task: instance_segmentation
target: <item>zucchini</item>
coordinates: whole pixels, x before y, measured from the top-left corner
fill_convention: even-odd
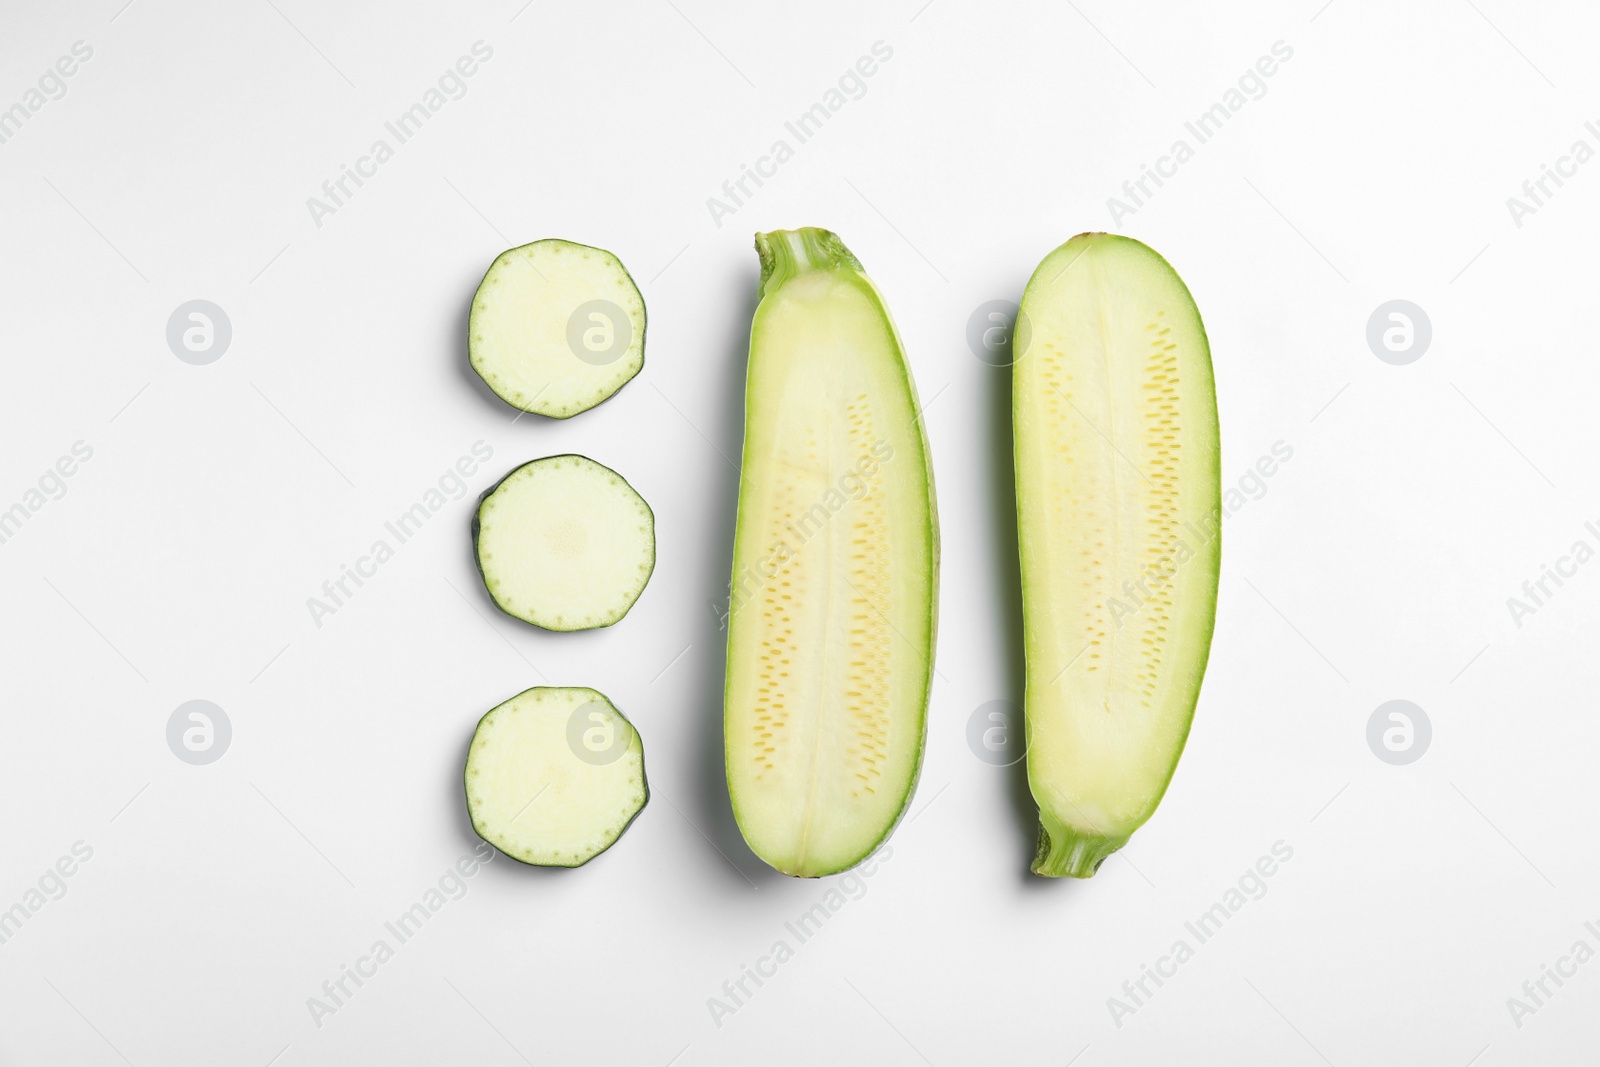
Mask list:
[[[562,240],[546,239],[508,250],[494,260],[475,293],[469,317],[469,359],[472,367],[499,397],[523,411],[565,419],[607,400],[642,369],[646,322],[645,307],[638,288],[618,258],[608,251]]]
[[[468,751],[463,780],[474,831],[501,852],[526,864],[576,868],[605,851],[621,836],[648,801],[642,741],[630,722],[606,697],[591,688],[534,687],[489,710],[479,721]]]
[[[1041,822],[1032,870],[1039,875],[1088,877],[1150,817],[1165,792],[1185,743],[1206,665],[1214,621],[1220,553],[1219,433],[1209,345],[1198,310],[1182,281],[1161,256],[1137,241],[1109,234],[1082,234],[1050,253],[1034,272],[1020,305],[1032,337],[1013,370],[1015,457],[1026,671],[1027,770]]]
[[[653,512],[635,490],[616,472],[584,456],[568,454],[540,458],[516,468],[481,496],[472,525],[478,569],[493,600],[506,613],[548,630],[568,631],[610,626],[624,617],[642,592],[653,571],[655,556]]]
[[[736,820],[752,851],[783,874],[808,877],[840,872],[864,860],[886,839],[908,805],[921,766],[935,631],[938,539],[929,457],[913,384],[902,346],[881,296],[841,240],[826,230],[808,228],[756,235],[762,278],[751,334],[746,390],[746,417],[731,587],[725,705],[726,774]]]

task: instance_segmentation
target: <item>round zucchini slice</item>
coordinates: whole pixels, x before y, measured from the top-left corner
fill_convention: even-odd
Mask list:
[[[506,855],[533,866],[581,867],[615,843],[648,802],[642,742],[629,720],[603,695],[590,688],[532,687],[489,711],[478,723],[467,757],[464,778],[468,808],[476,833]]]
[[[563,419],[590,409],[613,395],[642,369],[646,315],[641,293],[618,258],[608,251],[558,239],[544,239],[503,252],[490,267],[474,295],[469,320],[469,357],[472,367],[502,399],[523,411]]]
[[[548,630],[571,631],[610,626],[624,617],[647,585],[655,563],[654,518],[649,506],[619,474],[585,456],[567,454],[540,458],[516,468],[482,496],[472,523],[477,562],[488,592],[503,612]]]

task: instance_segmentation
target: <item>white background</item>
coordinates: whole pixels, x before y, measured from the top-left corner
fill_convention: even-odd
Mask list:
[[[97,0],[0,11],[0,108],[12,105],[79,39],[94,55],[0,152],[0,508],[10,507],[79,439],[94,455],[0,550],[4,728],[0,748],[0,909],[81,840],[94,855],[0,950],[3,1064],[740,1063],[1576,1064],[1593,1048],[1600,963],[1589,963],[1517,1027],[1505,1002],[1600,920],[1595,834],[1596,565],[1516,627],[1505,603],[1598,520],[1593,313],[1600,164],[1585,167],[1518,228],[1505,203],[1600,118],[1592,9],[1483,0],[1125,5],[822,2],[770,10],[709,0],[455,5]],[[829,886],[779,878],[744,848],[730,816],[720,765],[721,635],[713,609],[728,573],[756,229],[834,228],[864,262],[895,312],[927,411],[943,530],[942,617],[924,772],[909,820],[859,894],[719,1028],[706,1005]],[[1215,646],[1189,747],[1159,813],[1092,881],[1043,882],[1025,874],[1033,833],[1016,772],[981,763],[965,741],[974,708],[1021,695],[1004,373],[975,359],[964,337],[974,307],[1019,293],[1036,262],[1074,232],[1115,227],[1167,255],[1195,293],[1213,345],[1229,484],[1280,440],[1294,455],[1227,524]],[[458,785],[467,739],[484,709],[540,681],[597,686],[629,714],[645,738],[653,800],[617,847],[581,871],[547,873],[496,860],[319,1029],[306,1004],[474,844]],[[656,510],[660,562],[623,623],[586,634],[546,634],[495,612],[474,574],[467,531],[473,497],[516,463],[567,450],[622,471]],[[548,235],[614,249],[640,282],[650,313],[645,370],[614,399],[566,423],[514,415],[466,370],[464,312],[483,269],[502,248]],[[305,604],[480,439],[495,453],[470,484],[320,629]],[[827,126],[719,228],[705,204],[880,39],[894,54]],[[1149,203],[1113,227],[1106,203],[1280,39],[1294,55]],[[306,203],[480,39],[494,56],[351,200],[315,226]],[[1107,1004],[1280,839],[1294,858],[1120,1027]],[[1417,302],[1433,322],[1432,347],[1409,367],[1380,363],[1364,340],[1372,309],[1396,297]],[[1381,763],[1364,739],[1372,709],[1396,697],[1418,702],[1433,723],[1432,747],[1409,767]],[[164,740],[172,709],[197,697],[225,708],[235,734],[220,762],[185,765]],[[179,362],[164,339],[168,315],[196,297],[226,309],[232,347],[208,367]]]

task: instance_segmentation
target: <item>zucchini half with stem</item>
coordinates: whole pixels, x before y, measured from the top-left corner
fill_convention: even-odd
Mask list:
[[[725,704],[726,771],[735,816],[750,849],[782,874],[811,877],[840,872],[866,859],[887,838],[908,805],[921,767],[935,636],[938,536],[928,449],[908,364],[884,301],[855,258],[833,232],[807,228],[756,235],[761,264],[760,302],[752,325],[746,396],[746,421],[732,577]]]
[[[1214,623],[1220,556],[1219,430],[1209,344],[1199,313],[1184,283],[1162,257],[1134,239],[1095,233],[1076,236],[1045,258],[1030,280],[1019,308],[1029,342],[1013,366],[1013,417],[1026,670],[1027,770],[1041,822],[1032,870],[1039,875],[1088,877],[1151,816],[1165,792],[1185,743],[1205,670]]]

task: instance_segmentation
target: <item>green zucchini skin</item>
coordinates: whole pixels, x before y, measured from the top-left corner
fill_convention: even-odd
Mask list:
[[[1220,439],[1209,339],[1187,287],[1164,259],[1139,241],[1094,232],[1075,237],[1046,257],[1032,276],[1020,304],[1031,341],[1013,366],[1014,449],[1023,599],[1029,783],[1041,815],[1032,870],[1043,876],[1089,877],[1151,817],[1169,786],[1188,737],[1214,631],[1221,544]],[[1125,592],[1128,582],[1144,582],[1142,592]]]
[[[794,877],[818,877],[848,869],[868,858],[886,841],[905,814],[921,772],[936,634],[939,540],[931,461],[909,365],[883,298],[844,243],[828,230],[807,228],[756,235],[761,272],[746,383],[745,433],[733,568],[724,720],[726,773],[736,821],[752,850],[777,871]],[[762,728],[758,662],[776,634],[762,628],[754,601],[741,604],[737,592],[769,545],[778,501],[786,497],[804,513],[816,490],[792,487],[803,477],[792,469],[783,474],[773,449],[794,444],[771,427],[825,422],[804,392],[819,379],[859,398],[892,442],[882,498],[893,513],[879,529],[895,539],[891,565],[905,568],[913,592],[907,604],[873,605],[877,613],[904,612],[898,627],[905,639],[884,671],[898,678],[886,711],[893,781],[883,780],[886,801],[861,802],[842,791],[795,790],[763,782],[760,749],[749,753]],[[853,758],[844,746],[820,739],[828,732],[820,712],[814,719],[790,718],[791,734],[812,729],[818,738],[813,764],[829,775]],[[826,641],[827,625],[812,617],[797,624],[796,655]],[[818,686],[805,695],[847,703],[852,695],[808,676],[792,686]],[[846,565],[832,557],[812,570],[807,580],[830,584]],[[848,366],[827,362],[847,339],[860,363]],[[782,597],[786,571],[757,583],[760,592]],[[800,812],[808,829],[797,831],[785,824]],[[808,845],[813,824],[827,842]],[[823,343],[802,342],[814,330]],[[855,373],[873,376],[863,385]]]

